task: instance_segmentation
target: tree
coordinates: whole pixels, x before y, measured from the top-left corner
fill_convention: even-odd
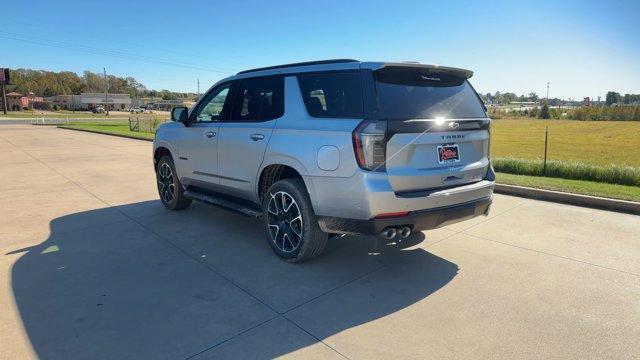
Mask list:
[[[105,92],[105,81],[103,77],[95,73],[88,71],[84,71],[83,80],[85,85],[84,92]]]
[[[610,106],[614,104],[621,104],[622,100],[620,93],[611,91],[608,91],[606,95],[606,103],[609,107]]]
[[[49,71],[25,69],[17,69],[11,70],[12,80],[12,85],[8,86],[8,92],[15,91],[23,94],[27,94],[31,92],[38,96],[70,95],[79,94],[83,92],[103,93],[107,84],[109,93],[123,93],[128,94],[133,97],[152,97],[161,96],[165,99],[190,98],[196,95],[193,93],[179,93],[167,90],[157,91],[153,90],[149,90],[142,84],[132,77],[126,77],[126,78],[110,75],[105,78],[102,74],[86,71],[80,76],[74,72],[64,71],[58,73]]]
[[[638,104],[640,103],[640,94],[625,94],[623,100],[623,101],[625,105]]]
[[[539,114],[539,117],[542,119],[550,119],[551,117],[549,106],[546,100],[545,100]]]

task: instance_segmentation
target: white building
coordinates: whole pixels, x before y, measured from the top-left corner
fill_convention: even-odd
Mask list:
[[[158,110],[171,111],[172,108],[178,106],[184,106],[185,104],[184,99],[177,99],[175,100],[161,100],[153,102],[147,104],[147,109],[154,110]]]
[[[94,109],[96,105],[102,105],[106,107],[107,103],[110,110],[123,110],[127,109],[131,107],[131,97],[127,94],[122,94],[88,93],[82,93],[80,96],[80,104],[81,108],[89,110]]]

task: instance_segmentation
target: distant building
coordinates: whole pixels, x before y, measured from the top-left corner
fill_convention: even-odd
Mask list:
[[[34,108],[34,104],[43,102],[43,97],[37,96],[32,92],[30,92],[26,95],[21,97],[20,100],[22,108],[25,109]]]
[[[57,95],[53,96],[51,100],[53,104],[57,105],[61,108],[69,110],[78,110],[82,109],[81,95]]]
[[[18,111],[22,110],[22,101],[21,99],[24,95],[16,92],[11,92],[6,94],[7,104],[6,108],[10,111]],[[1,104],[3,100],[1,94],[0,93],[0,102]]]
[[[43,99],[42,97],[38,97],[37,100],[30,101],[29,106],[30,109],[49,110],[51,110],[53,106],[53,102],[51,100]]]
[[[177,99],[175,100],[161,100],[150,103],[147,104],[147,109],[154,110],[170,111],[173,107],[182,106],[184,106],[186,100],[182,99]]]
[[[148,107],[148,105],[153,103],[162,101],[164,100],[160,97],[146,97],[142,98],[136,98],[132,99],[132,107],[140,107],[144,108]]]
[[[128,94],[108,94],[108,100],[105,93],[81,93],[80,96],[80,109],[75,110],[90,110],[94,109],[98,105],[102,105],[111,110],[124,110],[130,107],[132,100]]]

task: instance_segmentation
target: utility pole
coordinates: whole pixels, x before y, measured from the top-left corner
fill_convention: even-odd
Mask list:
[[[199,100],[200,96],[200,86],[199,79],[197,79],[197,100]]]
[[[546,176],[547,162],[547,156],[548,138],[548,126],[545,126],[545,140],[544,155],[543,172],[543,176]]]
[[[103,71],[105,82],[105,98],[106,116],[110,115],[109,114],[109,109],[108,90],[108,81],[106,73],[106,68],[103,67]]]
[[[0,78],[2,82],[1,86],[2,88],[2,97],[3,109],[4,115],[7,115],[7,102],[5,85],[9,82],[10,74],[9,76],[9,71],[8,69],[0,68]]]
[[[548,81],[547,83],[547,95],[546,93],[547,102],[549,99],[549,87],[550,83]]]
[[[7,101],[6,94],[5,85],[3,82],[2,87],[3,105],[3,111],[4,115],[7,115]]]

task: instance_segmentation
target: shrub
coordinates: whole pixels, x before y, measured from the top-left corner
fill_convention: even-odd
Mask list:
[[[544,160],[530,160],[514,158],[494,158],[492,161],[495,171],[500,172],[521,175],[543,176],[579,180],[584,180],[625,185],[640,186],[640,168],[629,166],[622,166],[612,164],[608,166],[600,166],[576,162],[552,160],[547,161],[546,172],[544,169]]]
[[[540,111],[539,117],[543,119],[550,119],[551,117],[551,115],[549,109],[548,103],[545,101]]]

